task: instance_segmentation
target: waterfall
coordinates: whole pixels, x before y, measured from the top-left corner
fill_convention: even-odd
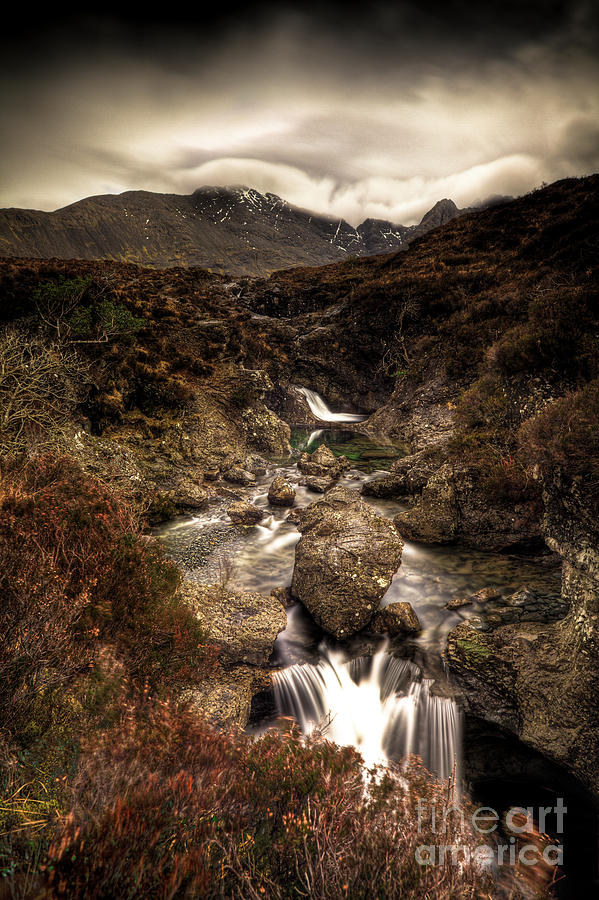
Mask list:
[[[302,387],[296,389],[304,396],[313,415],[318,419],[325,422],[347,423],[364,421],[367,417],[363,415],[348,413],[333,413],[319,394],[309,389]]]
[[[317,665],[303,664],[293,665],[276,673],[274,680],[276,704],[280,714],[294,717],[306,736],[318,729],[325,738],[339,744],[356,746],[368,767],[413,755],[419,756],[427,769],[443,779],[455,775],[455,783],[459,784],[459,761],[461,745],[461,719],[459,709],[452,699],[433,695],[430,690],[433,681],[421,677],[420,670],[412,663],[392,657],[382,648],[371,658],[364,657],[348,662],[341,652],[329,651]]]

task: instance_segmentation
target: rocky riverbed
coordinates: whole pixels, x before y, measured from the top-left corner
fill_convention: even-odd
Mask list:
[[[157,530],[172,554],[183,566],[191,583],[212,584],[223,606],[223,621],[227,620],[229,599],[249,591],[267,598],[274,589],[279,598],[289,598],[287,617],[291,630],[272,640],[273,659],[277,657],[277,645],[289,641],[297,625],[298,596],[311,585],[303,600],[309,605],[327,601],[330,619],[317,613],[317,621],[306,630],[306,648],[324,640],[333,646],[353,632],[391,632],[401,653],[418,660],[444,681],[441,660],[448,634],[470,621],[485,634],[511,622],[552,622],[564,616],[565,606],[560,597],[560,570],[557,558],[550,555],[533,558],[485,553],[458,547],[437,547],[406,543],[400,558],[401,541],[391,522],[402,506],[396,501],[376,497],[376,486],[389,478],[388,470],[367,471],[369,462],[362,468],[337,462],[344,446],[335,443],[337,456],[312,449],[315,467],[329,460],[333,486],[323,495],[309,488],[305,469],[310,467],[306,453],[284,460],[267,460],[251,484],[224,487],[227,496],[213,499],[207,510],[171,521]],[[367,572],[352,542],[348,553],[334,545],[336,530],[342,538],[365,517],[365,527],[390,535],[392,553],[385,573]],[[249,679],[246,660],[237,660],[244,670],[238,686],[245,700],[226,704],[235,720],[243,724],[249,715],[248,693],[263,691],[268,685],[272,667],[265,657],[259,667],[263,675]],[[367,611],[356,627],[352,603],[337,602],[335,592],[327,588],[327,577],[339,584],[342,600],[353,593],[326,560],[340,560],[344,578],[350,585],[365,577],[374,579],[377,597],[368,598],[363,590],[355,591]],[[278,478],[296,491],[292,508],[269,503],[269,486]],[[231,521],[230,509],[241,504],[258,511],[260,519],[249,526]],[[397,627],[397,617],[374,620],[378,604],[387,609],[407,607],[404,627]],[[302,529],[316,528],[313,552],[301,553]],[[233,692],[230,669],[226,674],[228,697]],[[321,429],[319,440],[327,439],[327,429]],[[355,435],[348,433],[347,444],[355,443]],[[338,433],[331,431],[331,442],[338,442]],[[272,607],[270,601],[264,603],[265,616]]]

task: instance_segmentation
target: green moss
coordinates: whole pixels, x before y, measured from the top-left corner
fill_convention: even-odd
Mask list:
[[[491,654],[489,648],[471,639],[461,638],[456,642],[461,651],[468,656],[473,656],[482,659],[488,658]]]

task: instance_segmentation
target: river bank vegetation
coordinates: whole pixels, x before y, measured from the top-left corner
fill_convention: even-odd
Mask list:
[[[136,510],[66,457],[37,456],[2,468],[0,550],[3,559],[0,674],[2,681],[2,785],[0,855],[4,888],[10,896],[104,897],[125,896],[287,897],[396,896],[474,897],[487,881],[473,863],[436,870],[417,865],[414,849],[434,839],[416,828],[415,807],[418,797],[441,803],[448,790],[415,764],[408,772],[392,772],[366,789],[358,753],[320,741],[304,744],[296,731],[271,732],[256,742],[239,731],[219,731],[179,700],[183,688],[196,684],[218,665],[218,647],[211,645],[178,593],[179,574],[157,543],[141,534]],[[446,838],[475,849],[475,836],[453,828]]]

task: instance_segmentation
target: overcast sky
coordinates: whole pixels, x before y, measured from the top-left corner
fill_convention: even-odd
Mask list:
[[[223,15],[147,18],[130,13],[92,15],[73,21],[54,10],[32,30],[26,14],[3,32],[0,125],[2,136],[0,205],[52,210],[89,195],[137,189],[188,194],[201,185],[244,184],[280,195],[292,203],[357,223],[370,215],[410,225],[440,198],[451,197],[462,207],[496,194],[521,194],[545,181],[599,171],[599,78],[596,1],[566,3],[555,0],[511,0],[489,3],[448,0],[443,3],[318,4],[319,9],[281,4],[227,5]]]

